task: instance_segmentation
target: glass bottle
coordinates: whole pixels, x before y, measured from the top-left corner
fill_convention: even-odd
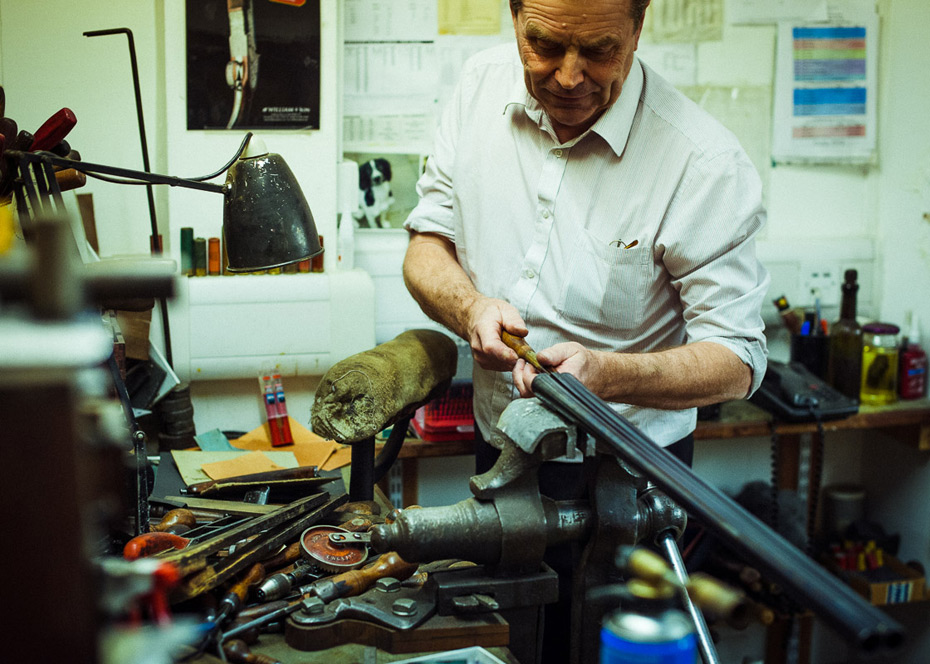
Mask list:
[[[898,394],[901,399],[921,399],[927,394],[928,360],[926,353],[920,345],[918,314],[911,314],[907,337],[902,338],[899,366],[899,379]]]
[[[856,319],[857,297],[858,286],[857,281],[857,272],[854,268],[845,271],[839,320],[833,324],[829,334],[829,356],[827,378],[828,383],[845,395],[855,399],[859,399],[861,386],[862,338],[862,328]]]
[[[863,326],[862,362],[860,399],[863,403],[876,405],[892,403],[897,400],[897,381],[899,349],[897,339],[899,328],[893,324],[874,322]]]

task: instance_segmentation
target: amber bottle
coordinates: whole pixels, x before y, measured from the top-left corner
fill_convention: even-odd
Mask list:
[[[840,313],[840,317],[830,329],[829,346],[830,350],[827,377],[828,383],[845,395],[859,400],[862,359],[862,329],[856,319],[857,297],[858,286],[856,269],[845,270]]]

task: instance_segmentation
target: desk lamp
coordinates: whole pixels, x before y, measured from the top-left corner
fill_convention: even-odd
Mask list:
[[[223,231],[229,272],[246,272],[264,270],[306,260],[323,252],[312,213],[296,179],[282,157],[268,151],[263,141],[246,133],[237,153],[223,168],[207,176],[186,179],[68,159],[49,152],[26,152],[9,150],[4,153],[19,168],[21,179],[15,188],[21,224],[25,233],[30,221],[28,210],[50,213],[50,198],[62,212],[64,208],[54,168],[74,169],[96,178],[120,184],[164,184],[224,194]],[[225,172],[227,176],[225,184],[206,182]]]

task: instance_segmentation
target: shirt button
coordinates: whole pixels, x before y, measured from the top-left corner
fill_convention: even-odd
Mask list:
[[[563,153],[564,152],[560,149],[557,149],[553,151],[553,153],[557,158],[561,158]]]
[[[532,279],[536,277],[535,272],[531,269],[525,269],[522,274],[528,279]]]
[[[547,209],[543,209],[541,213],[541,215],[544,219],[548,219],[550,216],[550,211]]]

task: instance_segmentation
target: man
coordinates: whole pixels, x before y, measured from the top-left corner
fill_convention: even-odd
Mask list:
[[[689,463],[697,406],[747,397],[763,379],[766,351],[760,312],[769,277],[754,256],[754,237],[764,224],[760,178],[733,136],[635,57],[647,0],[510,0],[517,47],[507,44],[478,54],[465,66],[456,94],[443,114],[434,149],[418,187],[421,200],[404,225],[412,232],[403,268],[407,287],[426,314],[469,342],[474,359],[477,471],[491,466],[495,452],[485,443],[505,406],[516,396],[530,396],[536,372],[500,340],[504,330],[527,339],[542,364],[572,374],[655,441]],[[541,486],[551,481],[556,499],[574,497],[580,481],[576,465],[561,463],[541,470]]]
[[[427,314],[470,343],[476,364],[474,373],[476,421],[485,438],[514,394],[529,395],[535,372],[501,341],[502,329],[527,338],[542,364],[573,374],[663,447],[687,437],[696,424],[696,406],[747,397],[760,383],[765,370],[765,346],[760,310],[769,278],[755,257],[753,239],[764,223],[759,177],[734,137],[634,57],[648,0],[510,0],[520,60],[510,44],[477,55],[466,67],[455,98],[446,110],[427,169],[418,186],[422,199],[405,224],[412,234],[403,269],[408,289]]]

